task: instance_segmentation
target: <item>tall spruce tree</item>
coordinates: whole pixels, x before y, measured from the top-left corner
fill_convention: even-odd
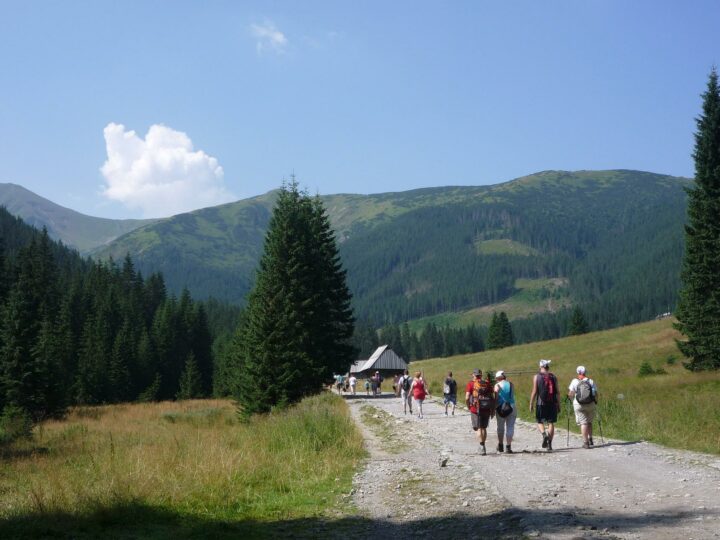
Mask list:
[[[235,352],[238,377],[236,394],[242,416],[264,412],[296,402],[304,396],[319,391],[324,381],[335,371],[345,371],[354,358],[354,348],[350,345],[354,321],[350,305],[351,299],[329,222],[319,199],[313,200],[299,190],[294,178],[291,183],[282,187],[268,228],[254,288],[250,293],[242,333]]]
[[[706,91],[703,95],[702,115],[696,120],[695,147],[693,155],[695,162],[695,183],[688,191],[687,224],[685,228],[685,251],[681,276],[682,280],[676,327],[687,339],[678,342],[679,350],[690,360],[684,366],[694,371],[720,368],[720,271],[720,171],[720,93],[717,71],[714,67],[710,74]]]
[[[573,310],[568,329],[568,335],[579,335],[584,334],[588,332],[588,326],[583,312],[577,305]]]

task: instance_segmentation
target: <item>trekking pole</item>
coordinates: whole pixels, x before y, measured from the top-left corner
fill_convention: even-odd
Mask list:
[[[597,411],[599,429],[600,427],[601,441],[604,446],[605,443],[603,435],[602,423],[602,419],[600,414],[599,411],[599,407]]]

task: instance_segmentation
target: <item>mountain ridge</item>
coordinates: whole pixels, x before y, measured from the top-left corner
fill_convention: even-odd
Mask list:
[[[50,236],[85,254],[141,226],[157,222],[157,219],[113,219],[90,216],[62,206],[31,191],[18,184],[10,183],[0,183],[0,205],[5,207],[10,213],[22,219],[27,223],[38,228],[46,227]]]

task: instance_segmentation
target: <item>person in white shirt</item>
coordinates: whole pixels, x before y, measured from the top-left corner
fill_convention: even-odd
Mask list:
[[[586,369],[583,365],[576,368],[577,376],[570,384],[569,389],[568,398],[572,400],[577,424],[581,428],[581,432],[583,437],[583,448],[589,449],[594,446],[592,435],[593,434],[592,425],[595,416],[597,400],[597,388],[593,380],[586,376]]]
[[[403,375],[399,378],[398,383],[400,388],[401,396],[403,403],[404,410],[404,414],[407,414],[409,408],[410,415],[413,413],[412,406],[413,397],[412,396],[411,387],[413,379],[409,374],[409,370],[405,369]]]
[[[349,379],[349,384],[352,396],[356,394],[356,390],[357,378],[353,375],[351,375]]]

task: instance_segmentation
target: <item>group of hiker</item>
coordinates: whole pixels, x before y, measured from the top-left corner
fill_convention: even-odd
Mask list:
[[[512,454],[512,443],[517,412],[517,406],[514,386],[502,369],[495,373],[495,382],[491,381],[489,373],[485,378],[481,369],[475,369],[465,388],[465,403],[470,413],[472,428],[476,434],[481,455],[486,455],[487,430],[491,419],[496,418],[498,439],[497,452]],[[551,453],[557,419],[561,406],[557,377],[550,370],[550,360],[542,359],[539,363],[539,371],[534,375],[529,405],[530,411],[534,410],[538,429],[542,437],[541,447]],[[577,366],[576,371],[577,375],[568,386],[567,400],[572,401],[576,422],[580,426],[583,439],[583,447],[589,449],[594,445],[592,426],[595,415],[598,392],[594,381],[587,376],[585,366]],[[404,414],[416,414],[419,419],[423,418],[423,404],[430,391],[423,373],[419,371],[412,377],[407,369],[394,380],[394,387],[402,401]],[[443,383],[443,403],[446,416],[455,414],[458,384],[449,371]]]
[[[480,369],[473,371],[473,378],[466,386],[465,400],[471,415],[472,426],[477,435],[480,455],[486,455],[487,428],[492,417],[497,419],[498,452],[512,453],[512,442],[517,414],[514,386],[502,369],[495,374],[495,385],[490,380],[489,374],[484,380]],[[539,363],[539,371],[534,375],[529,403],[530,412],[534,410],[538,429],[542,437],[541,446],[549,452],[553,450],[552,446],[558,414],[561,408],[561,402],[557,377],[549,370],[551,360],[541,359]],[[595,415],[598,393],[595,382],[586,375],[586,368],[579,365],[576,369],[577,375],[569,385],[567,399],[572,402],[577,425],[581,428],[584,448],[589,449],[594,445],[592,434],[592,425]]]

